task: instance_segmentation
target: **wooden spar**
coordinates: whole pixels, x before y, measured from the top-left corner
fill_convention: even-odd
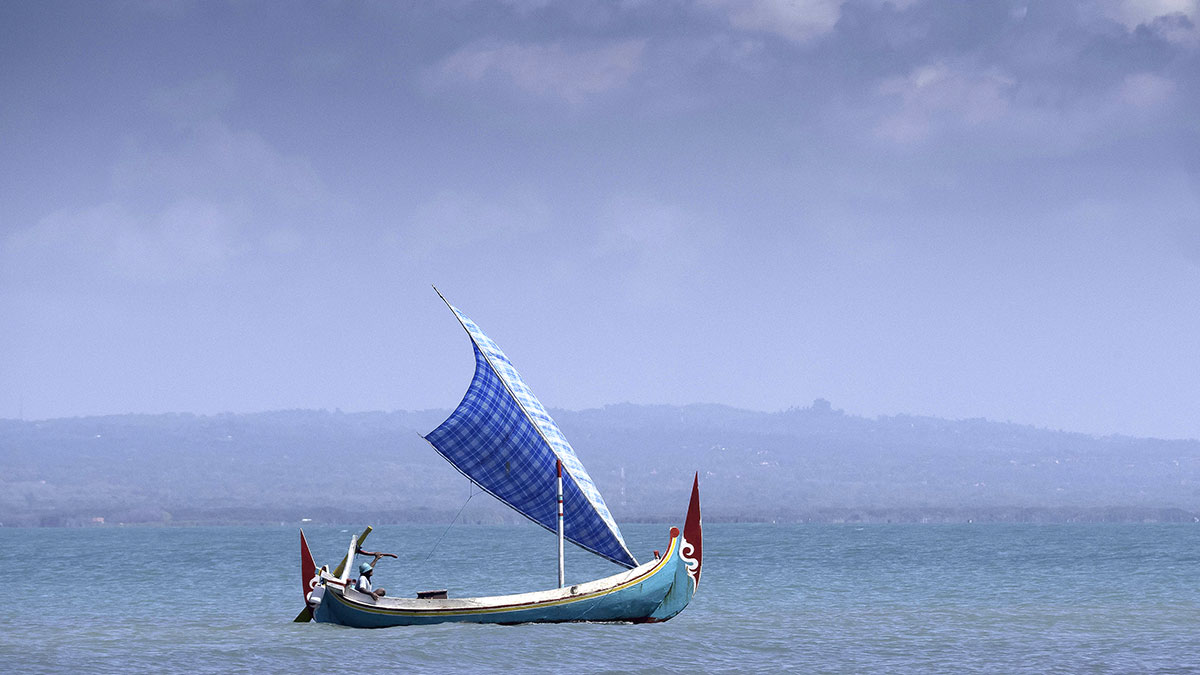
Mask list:
[[[556,460],[557,476],[557,521],[558,555],[558,587],[562,588],[565,584],[564,543],[564,518],[563,495],[562,472],[562,464],[561,459]]]
[[[345,559],[345,565],[339,578],[342,583],[346,583],[353,567],[356,551],[358,547],[358,536],[351,536],[350,543],[347,555]]]
[[[364,544],[367,537],[373,530],[373,526],[367,526],[364,530],[358,537],[357,546],[351,550],[349,554],[341,560],[341,561],[335,568],[332,574],[335,578],[341,578],[344,571],[352,561],[348,560],[353,556],[354,551],[359,548]]]

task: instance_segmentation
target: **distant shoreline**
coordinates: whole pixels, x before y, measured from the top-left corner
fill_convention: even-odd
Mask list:
[[[1031,507],[996,507],[980,509],[830,508],[790,517],[705,516],[708,524],[852,525],[1033,524],[1179,524],[1200,523],[1200,513],[1174,508],[1117,507],[1061,508]],[[129,522],[48,514],[36,519],[30,518],[0,523],[0,528],[102,528],[125,527],[231,527],[283,525],[296,527],[358,525],[367,522],[378,525],[410,525],[447,526],[453,514],[447,514],[445,519],[399,517],[395,514],[380,512],[322,519],[302,520],[293,516],[265,517],[261,515],[239,518],[235,516],[210,517],[194,513],[191,517]],[[455,522],[456,526],[516,526],[526,523],[523,519],[502,517]],[[663,516],[632,516],[619,519],[623,523],[652,524],[672,524],[679,519]]]
[[[694,476],[698,471],[705,522],[808,523],[955,523],[1196,522],[1200,515],[1200,442],[1090,436],[995,422],[900,416],[869,419],[848,415],[820,399],[809,407],[764,414],[714,405],[666,406],[617,405],[591,411],[551,411],[619,523],[680,521]],[[0,526],[94,527],[118,524],[221,525],[274,524],[281,522],[447,524],[461,511],[457,522],[491,524],[523,521],[522,517],[483,493],[433,451],[419,434],[437,424],[446,411],[351,413],[296,410],[247,415],[132,415],[19,423],[0,421]]]

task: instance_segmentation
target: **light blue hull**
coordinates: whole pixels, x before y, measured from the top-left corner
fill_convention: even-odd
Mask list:
[[[367,628],[459,622],[513,624],[522,623],[587,622],[656,622],[668,620],[684,609],[691,599],[698,581],[699,561],[688,557],[693,549],[676,528],[672,528],[672,538],[663,558],[608,578],[564,588],[524,594],[465,599],[427,600],[385,598],[375,601],[368,596],[352,590],[344,590],[335,584],[327,584],[323,600],[314,613],[315,621]]]

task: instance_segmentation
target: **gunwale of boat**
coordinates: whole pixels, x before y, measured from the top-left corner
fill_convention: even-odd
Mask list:
[[[566,604],[594,599],[646,581],[658,574],[673,560],[679,541],[678,528],[672,528],[668,549],[660,558],[608,577],[554,589],[514,594],[468,598],[424,599],[389,597],[372,600],[370,595],[358,591],[348,586],[343,590],[335,586],[330,588],[336,599],[358,610],[376,613],[428,613],[439,614],[507,612]]]

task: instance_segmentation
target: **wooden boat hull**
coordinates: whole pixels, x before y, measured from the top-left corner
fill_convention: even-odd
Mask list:
[[[674,616],[688,604],[694,591],[694,583],[687,573],[688,565],[680,554],[680,537],[677,529],[672,528],[672,538],[667,551],[662,558],[617,575],[592,582],[534,593],[463,599],[418,599],[380,598],[377,602],[368,595],[327,583],[323,600],[314,614],[315,621],[367,628],[458,622],[513,624],[556,622],[645,622],[664,621]]]
[[[330,575],[323,573],[319,582],[322,593],[313,615],[315,621],[364,628],[372,628],[457,622],[508,624],[574,622],[618,622],[639,623],[667,621],[684,609],[693,597],[699,582],[702,559],[702,539],[697,481],[694,485],[684,529],[671,528],[669,545],[661,558],[613,576],[567,587],[523,594],[457,599],[372,598],[351,588]]]

